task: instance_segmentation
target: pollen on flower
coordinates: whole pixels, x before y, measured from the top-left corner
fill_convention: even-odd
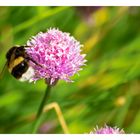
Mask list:
[[[72,82],[73,81],[69,78],[72,76],[76,73],[81,70],[81,66],[85,65],[86,60],[85,59],[85,54],[81,54],[81,50],[82,46],[75,38],[68,33],[63,32],[57,29],[53,28],[44,33],[40,32],[35,36],[30,39],[27,43],[28,46],[31,46],[26,48],[26,52],[30,57],[33,60],[38,64],[33,63],[35,62],[30,61],[30,65],[32,66],[35,71],[35,74],[32,80],[33,81],[35,81],[41,79],[45,79],[48,84],[52,85],[57,81],[60,79],[64,80],[68,82]]]
[[[105,125],[104,127],[98,128],[98,125],[95,129],[94,127],[94,130],[89,133],[91,134],[124,134],[125,132],[123,130],[116,127],[113,127],[113,128],[109,126]]]

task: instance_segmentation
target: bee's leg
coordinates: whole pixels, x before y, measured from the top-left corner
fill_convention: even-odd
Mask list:
[[[34,60],[28,56],[25,56],[26,60],[29,61],[29,60],[33,62],[35,64],[41,67],[43,67],[43,66],[39,64]]]
[[[61,126],[65,134],[68,134],[69,132],[68,128],[62,113],[60,106],[59,107],[58,103],[54,102],[52,103],[51,103],[45,106],[43,110],[43,113],[45,113],[52,109],[54,109],[56,113]]]

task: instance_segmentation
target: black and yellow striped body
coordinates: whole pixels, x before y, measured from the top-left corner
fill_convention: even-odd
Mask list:
[[[20,79],[25,72],[26,74],[27,69],[28,71],[29,65],[29,61],[30,60],[26,59],[27,55],[25,52],[25,46],[22,46],[18,47],[13,47],[7,52],[6,56],[7,60],[7,64],[9,72],[17,79]]]

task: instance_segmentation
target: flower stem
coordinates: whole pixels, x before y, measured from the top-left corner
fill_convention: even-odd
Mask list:
[[[36,119],[33,125],[33,129],[32,133],[35,134],[36,133],[41,120],[39,119],[41,119],[41,115],[43,111],[43,108],[46,102],[46,100],[49,95],[51,88],[51,87],[49,84],[45,92],[45,94],[39,107],[36,117]]]

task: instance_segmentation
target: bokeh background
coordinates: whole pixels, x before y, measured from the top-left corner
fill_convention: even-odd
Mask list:
[[[87,54],[86,59],[88,60],[83,70],[79,72],[80,76],[75,75],[72,79],[76,82],[72,83],[68,83],[61,81],[54,87],[47,102],[48,104],[55,101],[59,104],[61,108],[71,134],[76,133],[89,133],[96,125],[101,126],[105,124],[112,126],[116,126],[124,129],[126,133],[140,133],[140,7],[0,7],[0,71],[1,71],[6,61],[5,55],[8,49],[16,44],[21,45],[26,44],[26,41],[32,36],[41,31],[45,32],[49,27],[55,27],[65,32],[69,32],[84,45],[83,52]],[[6,70],[0,82],[0,133],[31,133],[32,125],[34,119],[31,115],[36,113],[45,90],[46,86],[43,80],[38,81],[36,84],[32,83],[21,83],[12,77],[7,70]],[[63,132],[54,109],[43,115],[42,121],[38,131],[38,133],[63,133]]]

